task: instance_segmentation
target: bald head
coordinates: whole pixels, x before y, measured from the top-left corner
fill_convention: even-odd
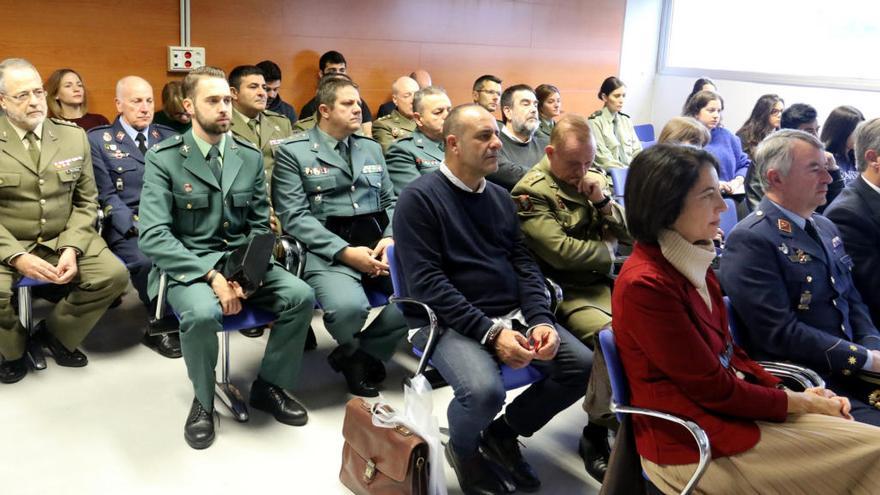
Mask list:
[[[444,122],[443,131],[445,143],[445,163],[453,173],[466,184],[475,189],[483,178],[497,170],[497,154],[502,145],[498,135],[497,122],[493,115],[477,104],[469,104],[455,107]]]
[[[400,113],[406,117],[411,119],[413,116],[413,97],[415,92],[419,90],[419,85],[415,80],[407,76],[404,76],[397,79],[392,85],[392,100]]]
[[[422,89],[427,87],[432,86],[432,80],[430,74],[426,70],[422,69],[418,69],[412,73],[411,73],[409,77],[415,80]]]
[[[137,76],[126,76],[118,81],[116,87],[116,96],[115,101],[117,110],[123,120],[137,130],[142,130],[148,127],[153,119],[154,113],[154,100],[152,86],[144,79]]]

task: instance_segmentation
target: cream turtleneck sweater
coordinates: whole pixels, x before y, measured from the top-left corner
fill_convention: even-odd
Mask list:
[[[684,239],[677,231],[663,229],[658,236],[658,242],[663,255],[696,289],[711,312],[712,305],[706,282],[707,271],[716,255],[713,244],[693,244]]]

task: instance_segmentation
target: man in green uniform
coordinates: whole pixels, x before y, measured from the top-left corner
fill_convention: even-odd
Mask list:
[[[41,345],[46,347],[60,366],[80,367],[87,365],[87,357],[77,348],[111,304],[128,285],[128,272],[109,250],[94,228],[98,208],[96,187],[87,137],[83,130],[72,123],[56,119],[46,119],[47,106],[40,76],[32,64],[21,58],[0,61],[0,105],[7,115],[0,117],[0,356],[0,383],[13,383],[22,379],[28,371],[24,356],[28,336],[15,314],[11,302],[13,283],[23,276],[55,284],[71,284],[72,290],[52,310],[46,320],[39,323],[35,337]]]
[[[390,293],[386,248],[392,243],[391,221],[395,202],[394,192],[379,145],[371,139],[355,135],[361,124],[360,96],[355,83],[344,79],[337,79],[323,83],[318,93],[317,126],[286,141],[279,147],[273,177],[273,201],[284,231],[301,241],[307,249],[305,279],[314,289],[324,312],[324,324],[340,345],[329,356],[330,366],[344,374],[349,390],[356,395],[378,396],[377,384],[385,379],[383,362],[389,360],[399,340],[406,332],[405,322],[396,308],[390,304],[362,331],[371,307],[363,288]]]
[[[373,123],[372,132],[372,137],[382,145],[383,152],[387,152],[388,148],[394,141],[410,135],[416,128],[413,112],[413,101],[415,93],[419,90],[418,84],[414,79],[405,76],[397,79],[392,86],[392,100],[397,108],[388,115],[380,118]]]
[[[414,117],[417,128],[410,136],[401,138],[392,144],[386,152],[385,158],[389,174],[394,185],[395,195],[398,195],[403,188],[421,175],[429,173],[437,169],[444,160],[444,146],[442,128],[446,118],[452,108],[450,99],[442,88],[430,86],[416,92],[413,101]]]
[[[214,373],[218,351],[217,332],[222,330],[222,316],[240,313],[244,296],[238,284],[227,281],[218,270],[230,252],[248,243],[255,235],[269,233],[267,196],[261,153],[247,141],[228,135],[232,117],[232,97],[224,73],[217,68],[203,67],[190,72],[184,80],[184,108],[194,116],[192,130],[162,142],[148,152],[141,203],[141,226],[140,247],[157,265],[150,275],[150,292],[156,294],[160,270],[168,275],[168,303],[179,313],[182,352],[196,394],[185,425],[185,439],[191,447],[198,449],[209,447],[214,439],[213,407]],[[314,297],[310,287],[273,262],[266,273],[261,286],[248,300],[256,306],[272,311],[277,317],[269,338],[259,374],[250,390],[250,406],[270,413],[280,422],[297,426],[307,423],[307,413],[304,407],[283,392],[294,387],[300,367],[306,333],[314,307]]]

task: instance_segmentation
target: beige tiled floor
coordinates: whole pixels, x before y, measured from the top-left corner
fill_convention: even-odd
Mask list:
[[[333,345],[317,320],[319,348],[305,356],[300,385],[292,392],[310,409],[309,425],[299,428],[282,425],[260,411],[252,411],[249,423],[236,423],[218,402],[216,409],[221,415],[217,439],[212,447],[204,451],[191,450],[182,439],[183,423],[193,396],[182,359],[167,360],[138,343],[145,313],[130,290],[122,306],[110,311],[85,343],[91,364],[82,369],[60,368],[50,358],[48,370],[33,372],[16,385],[0,385],[0,493],[13,495],[46,494],[157,494],[198,493],[203,494],[266,493],[309,494],[349,494],[338,481],[342,442],[341,429],[345,403],[349,399],[342,378],[328,367],[325,357]],[[590,494],[598,492],[598,484],[587,476],[575,449],[586,416],[576,403],[532,438],[524,439],[525,453],[540,474],[547,494]],[[232,337],[232,378],[246,396],[259,364],[266,338],[249,339],[235,333]],[[384,395],[393,406],[402,407],[402,380],[417,364],[402,346],[390,367]],[[449,387],[434,391],[435,411],[442,426],[446,424],[445,406],[452,397]],[[452,470],[446,467],[450,493],[460,493]],[[49,305],[41,301],[36,304],[38,317]]]

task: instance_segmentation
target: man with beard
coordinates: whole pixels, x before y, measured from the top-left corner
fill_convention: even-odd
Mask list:
[[[532,88],[522,83],[505,89],[501,97],[500,103],[504,125],[501,129],[500,139],[503,145],[498,155],[498,171],[486,177],[487,179],[509,190],[544,156],[544,149],[549,141],[546,137],[536,134],[539,124],[537,99]]]
[[[159,124],[151,124],[154,116],[154,99],[152,87],[145,79],[135,76],[128,76],[119,80],[116,86],[116,105],[119,115],[111,125],[95,127],[88,132],[89,141],[100,205],[103,209],[106,219],[103,235],[110,248],[126,265],[129,270],[132,282],[142,303],[150,310],[151,304],[147,289],[147,278],[153,262],[138,249],[139,219],[139,206],[145,168],[145,153],[151,146],[177,134],[173,129]],[[152,335],[146,332],[142,342],[166,358],[181,358],[180,342],[177,332]]]
[[[254,236],[269,233],[269,209],[261,153],[249,142],[228,133],[232,118],[232,96],[223,71],[210,67],[201,67],[189,73],[184,80],[184,108],[194,116],[192,130],[165,141],[147,153],[147,167],[142,195],[140,248],[154,261],[156,267],[150,274],[150,293],[156,295],[160,271],[165,272],[169,280],[167,300],[180,316],[180,331],[184,360],[195,391],[195,397],[185,424],[184,438],[193,449],[209,448],[214,439],[213,407],[214,373],[218,351],[217,332],[222,331],[222,316],[240,313],[245,295],[238,283],[227,281],[219,270],[233,250],[248,244]],[[300,367],[306,333],[314,306],[314,295],[306,284],[273,262],[265,273],[261,286],[248,298],[250,303],[277,315],[266,348],[259,373],[250,390],[250,406],[270,413],[281,423],[297,426],[307,423],[307,413],[304,407],[284,392],[294,386]]]

